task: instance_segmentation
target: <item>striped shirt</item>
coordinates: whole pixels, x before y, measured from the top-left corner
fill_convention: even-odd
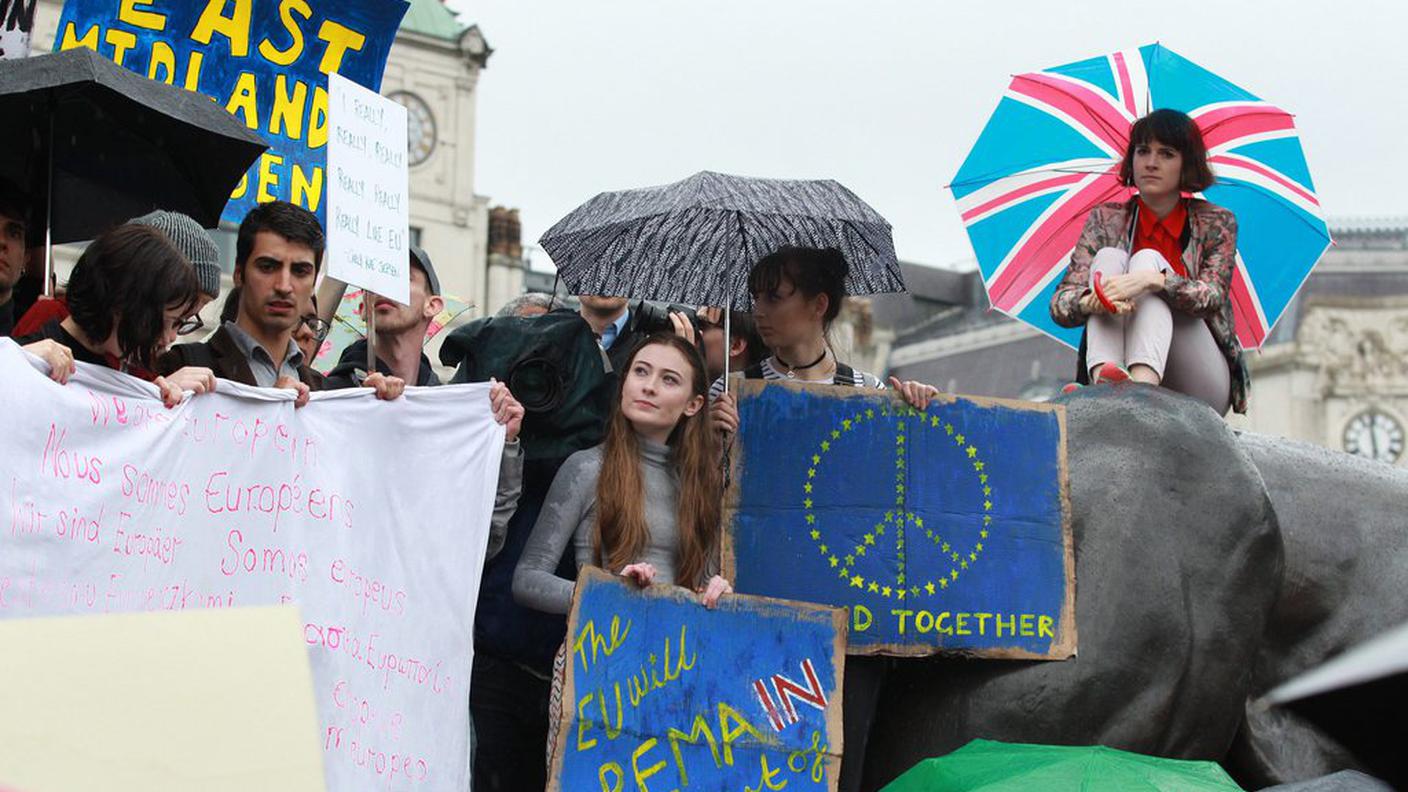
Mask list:
[[[872,374],[858,370],[854,370],[850,382],[841,381],[834,384],[877,389],[885,389],[887,385]],[[799,380],[773,367],[772,358],[768,357],[761,362],[762,380],[783,381],[789,380],[801,382],[809,382],[804,380]],[[726,384],[724,378],[720,376],[712,385],[709,391],[709,398],[711,402],[726,390]],[[831,384],[827,382],[818,381],[807,383],[820,385]],[[732,376],[742,377],[744,372],[738,372]]]

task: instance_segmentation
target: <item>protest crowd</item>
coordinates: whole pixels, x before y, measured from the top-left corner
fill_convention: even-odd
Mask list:
[[[939,391],[925,383],[882,380],[839,359],[827,335],[845,300],[849,262],[836,248],[784,246],[760,257],[746,274],[752,312],[708,306],[659,306],[616,296],[580,295],[578,311],[560,307],[552,295],[524,294],[475,327],[498,324],[497,348],[459,349],[448,356],[513,357],[516,337],[548,332],[562,349],[597,349],[597,365],[577,369],[585,387],[596,392],[574,415],[534,414],[538,433],[573,432],[559,457],[525,464],[519,435],[525,425],[525,407],[501,381],[490,392],[494,418],[507,429],[475,633],[472,699],[476,790],[540,790],[547,782],[544,751],[559,706],[565,623],[578,570],[589,565],[609,570],[641,586],[676,585],[695,590],[705,608],[733,592],[719,565],[724,487],[723,449],[740,427],[737,402],[724,377],[893,390],[923,412]],[[183,341],[203,330],[199,310],[220,296],[217,246],[200,224],[179,212],[157,211],[116,226],[89,243],[60,291],[41,297],[26,231],[37,208],[10,185],[0,196],[0,330],[47,364],[51,379],[64,384],[78,362],[115,369],[153,383],[166,407],[219,390],[221,380],[292,391],[300,408],[322,389],[369,388],[382,400],[396,401],[406,388],[442,385],[421,344],[443,300],[434,265],[424,251],[410,247],[410,303],[368,295],[363,309],[376,314],[375,371],[367,371],[367,340],[349,346],[333,369],[321,373],[310,365],[328,325],[318,315],[313,297],[325,250],[324,230],[312,212],[282,200],[256,205],[239,224],[233,289],[225,298],[222,322],[200,342]],[[1094,209],[1050,310],[1061,324],[1087,324],[1090,345],[1076,378],[1084,383],[1127,379],[1184,390],[1221,410],[1245,407],[1245,378],[1227,299],[1236,222],[1225,209],[1179,196],[1211,178],[1197,128],[1185,115],[1161,110],[1136,123],[1121,171],[1139,195]],[[847,666],[845,736],[848,755],[863,756],[874,705],[873,692],[891,659],[855,656]],[[842,789],[858,788],[858,769],[843,763]],[[1193,249],[1192,274],[1176,253]],[[470,381],[474,368],[464,363],[455,381]]]
[[[889,222],[842,184],[700,173],[672,184],[601,193],[556,222],[539,240],[559,276],[547,287],[450,316],[460,262],[435,261],[412,232],[406,109],[382,94],[381,75],[407,4],[394,0],[333,4],[193,4],[67,0],[51,55],[0,60],[0,132],[19,154],[0,152],[0,364],[17,384],[0,398],[20,426],[7,472],[9,532],[0,531],[0,625],[35,617],[295,607],[313,687],[300,703],[320,717],[314,775],[330,789],[425,789],[488,792],[742,788],[910,792],[923,786],[929,734],[895,750],[912,773],[876,762],[909,726],[892,713],[940,699],[914,669],[929,661],[982,695],[993,667],[1033,671],[987,722],[951,701],[915,731],[953,729],[979,755],[993,721],[1018,750],[1072,746],[1058,710],[1111,712],[1091,749],[1122,742],[1166,762],[1249,754],[1266,764],[1246,776],[1281,781],[1286,758],[1255,740],[1284,726],[1279,711],[1252,736],[1252,659],[1237,654],[1272,611],[1283,560],[1265,480],[1228,496],[1213,487],[1259,477],[1222,419],[1249,411],[1248,351],[1259,348],[1330,240],[1290,116],[1157,44],[1016,77],[950,187],[974,248],[989,306],[1079,350],[1053,403],[967,396],[852,361],[836,331],[847,299],[906,291]],[[1236,606],[1192,590],[1214,564],[1152,556],[1156,541],[1185,544],[1222,559]],[[1154,665],[1194,642],[1195,621],[1227,654],[1177,667],[1168,702]],[[1145,602],[1106,590],[1123,572],[1166,586]],[[1184,523],[1181,507],[1214,501],[1235,530]],[[1228,702],[1229,734],[1205,727],[1200,684]],[[1097,574],[1082,578],[1082,666],[1076,663],[1076,545]],[[1154,81],[1179,82],[1177,109],[1154,101]],[[1084,501],[1073,506],[1070,459],[1085,461]],[[55,245],[82,244],[68,271],[55,272]],[[1337,763],[1340,747],[1312,731],[1305,744]],[[1162,789],[1240,789],[1221,774],[1209,786],[1150,785]],[[983,767],[1006,771],[1026,760],[1007,752]]]

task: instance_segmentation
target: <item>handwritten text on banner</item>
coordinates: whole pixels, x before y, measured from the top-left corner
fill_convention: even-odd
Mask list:
[[[680,588],[656,587],[640,591],[595,568],[585,568],[579,578],[566,644],[568,667],[550,786],[552,792],[631,792],[642,789],[715,790],[772,789],[835,790],[841,753],[841,692],[845,635],[844,612],[831,608],[750,597],[726,596],[714,611],[703,607],[694,595]]]
[[[328,199],[328,275],[404,304],[409,304],[409,260],[407,242],[409,219],[409,183],[406,108],[335,74],[329,76],[331,137],[328,144],[327,166],[330,179]]]
[[[379,402],[365,389],[317,394],[299,410],[283,394],[220,381],[218,389],[166,411],[145,382],[83,364],[66,387],[48,381],[12,342],[0,338],[0,411],[7,419],[0,441],[0,618],[293,604],[300,605],[322,726],[320,735],[329,790],[464,790],[468,783],[468,698],[473,619],[504,430],[491,418],[486,384],[412,390],[395,402]]]

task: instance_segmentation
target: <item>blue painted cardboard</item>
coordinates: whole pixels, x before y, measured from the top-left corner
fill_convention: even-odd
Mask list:
[[[745,596],[725,596],[713,611],[702,607],[694,594],[680,588],[657,586],[642,590],[590,566],[579,576],[568,632],[566,677],[549,790],[631,792],[639,789],[688,790],[760,789],[835,790],[841,752],[841,691],[844,660],[845,612],[838,609]]]
[[[54,44],[55,51],[83,45],[137,73],[207,95],[266,138],[272,147],[253,165],[225,208],[222,220],[236,225],[255,204],[277,199],[287,200],[314,211],[323,223],[326,200],[327,72],[334,71],[374,91],[379,90],[386,61],[402,18],[409,6],[402,0],[66,0]]]
[[[724,573],[740,592],[850,607],[850,653],[914,655],[950,651],[995,657],[1061,659],[1075,654],[1074,568],[1065,461],[1064,409],[1058,406],[943,396],[921,414],[886,391],[738,380],[741,427],[734,447],[735,465],[725,540]]]

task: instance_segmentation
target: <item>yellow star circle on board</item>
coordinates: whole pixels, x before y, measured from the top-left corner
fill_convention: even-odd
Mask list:
[[[928,415],[906,405],[901,407],[868,408],[840,421],[839,428],[830,429],[829,438],[819,442],[818,452],[811,455],[804,488],[803,504],[807,526],[817,526],[817,515],[813,498],[815,479],[832,447],[832,441],[877,418],[895,418],[896,509],[889,511],[844,559],[829,554],[829,546],[820,543],[824,530],[815,527],[808,533],[832,568],[852,587],[887,598],[893,596],[902,600],[907,596],[934,595],[959,579],[959,568],[951,568],[948,573],[926,582],[908,586],[904,570],[906,529],[911,526],[925,532],[925,537],[966,570],[971,562],[976,562],[985,549],[983,542],[975,543],[965,559],[938,531],[925,527],[923,518],[905,509],[907,487],[906,452],[908,424],[903,417],[919,417],[918,430],[936,430],[941,426],[976,472],[984,496],[981,537],[987,540],[992,522],[992,490],[979,449],[967,442],[967,437],[937,415]],[[887,526],[893,527],[895,558],[900,568],[896,575],[897,589],[881,585],[853,571],[858,558],[867,556],[867,547],[878,546],[875,537],[887,536]]]

